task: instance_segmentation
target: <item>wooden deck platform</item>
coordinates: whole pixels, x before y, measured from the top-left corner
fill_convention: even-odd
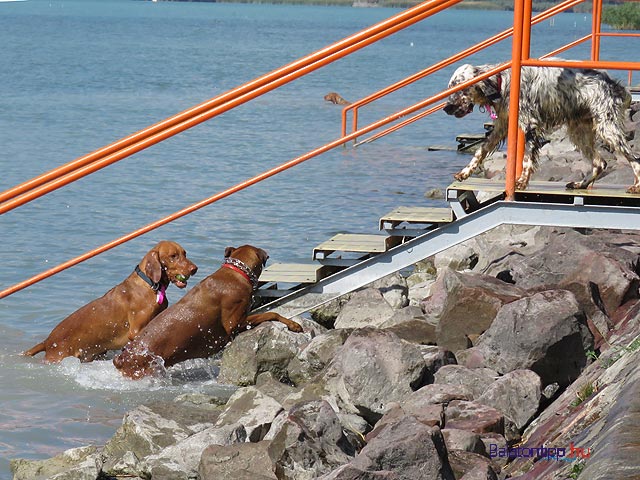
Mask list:
[[[516,190],[516,192],[531,194],[538,194],[568,196],[601,197],[612,198],[639,198],[638,194],[631,194],[626,192],[627,186],[622,185],[606,184],[598,181],[593,188],[587,189],[569,189],[565,188],[566,182],[535,181],[531,181],[526,190]],[[480,191],[492,193],[505,192],[505,184],[504,180],[496,180],[472,177],[462,182],[453,182],[447,190],[473,191]]]

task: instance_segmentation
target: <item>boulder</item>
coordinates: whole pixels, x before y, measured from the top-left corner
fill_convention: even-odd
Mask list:
[[[266,441],[255,443],[244,443],[225,446],[217,445],[211,445],[203,451],[198,470],[199,480],[219,480],[223,479],[244,480],[279,480],[275,473],[275,466],[268,453],[270,442]]]
[[[141,461],[139,467],[133,472],[128,472],[130,476],[136,475],[146,478],[161,478],[165,480],[187,480],[196,478],[203,451],[211,445],[229,445],[246,441],[247,435],[242,424],[237,423],[220,427],[213,427],[193,435],[179,442],[164,449],[158,453],[147,457]],[[112,476],[114,472],[104,472]]]
[[[337,316],[335,322],[335,328],[360,328],[368,326],[380,326],[395,315],[394,309],[384,298],[380,290],[372,287],[369,287],[352,293],[350,298],[345,304]]]
[[[445,365],[456,365],[457,361],[455,355],[450,351],[437,346],[425,345],[420,346],[420,350],[427,365],[427,368],[430,375],[427,382],[432,383],[436,372]]]
[[[426,426],[410,416],[405,416],[389,424],[359,452],[357,456],[348,464],[320,478],[319,480],[353,480],[366,478],[407,480],[426,479],[454,480],[454,475],[447,458],[447,452],[443,436],[439,428]]]
[[[474,432],[480,434],[491,432],[502,434],[504,431],[504,415],[496,409],[474,402],[455,400],[448,404],[445,410],[445,424],[446,428],[452,428]]]
[[[288,375],[291,381],[297,385],[302,385],[308,382],[324,370],[326,366],[334,356],[336,351],[342,346],[352,331],[352,329],[338,329],[331,330],[324,334],[317,336],[299,352],[293,357],[288,366]]]
[[[220,367],[219,382],[243,386],[254,385],[257,377],[260,373],[269,371],[279,380],[287,382],[288,378],[287,370],[289,362],[296,356],[301,348],[309,342],[309,337],[303,334],[291,332],[284,325],[273,322],[267,322],[253,329],[239,335],[224,349]]]
[[[515,370],[504,375],[488,386],[486,390],[476,401],[494,408],[502,412],[507,419],[511,421],[520,433],[538,412],[542,396],[541,392],[542,388],[540,377],[534,372],[530,370]]]
[[[254,387],[247,387],[241,389],[232,396],[216,422],[215,427],[218,428],[229,425],[239,424],[244,427],[248,441],[255,442],[261,441],[268,431],[273,421],[283,409],[282,405],[271,397],[264,395],[261,391]]]
[[[445,384],[436,383],[426,385],[411,394],[406,400],[408,402],[427,404],[441,403],[445,405],[454,400],[464,400],[469,401],[473,399],[473,395],[471,390],[467,386],[459,384]]]
[[[499,376],[497,371],[487,368],[469,368],[463,365],[445,365],[438,370],[434,375],[434,384],[460,385],[467,388],[471,392],[472,398],[476,398],[482,395],[490,384],[494,382]]]
[[[14,480],[44,480],[48,479],[67,480],[95,480],[99,475],[102,465],[101,457],[98,449],[94,446],[88,446],[67,450],[56,456],[48,459],[40,460],[15,459],[11,460],[10,465]]]
[[[436,324],[437,345],[452,351],[456,351],[471,346],[469,336],[479,335],[489,328],[500,308],[504,305],[525,296],[525,292],[519,288],[489,276],[478,274],[462,274],[449,268],[445,268],[439,272],[438,278],[432,287],[431,295],[422,302],[422,307],[430,322]]]
[[[382,295],[386,302],[394,309],[401,309],[409,305],[408,296],[408,287],[406,278],[398,272],[395,272],[384,277],[369,284],[369,287],[377,289]]]
[[[383,323],[380,327],[390,331],[407,341],[419,344],[436,344],[436,325],[429,322],[422,310],[418,305],[413,306],[408,306],[396,311],[392,317]]]
[[[632,243],[640,237],[612,233],[582,234],[572,229],[549,229],[548,244],[533,255],[516,258],[505,258],[493,264],[486,273],[495,274],[501,271],[509,271],[510,276],[517,286],[532,291],[556,289],[565,289],[572,292],[583,310],[591,318],[598,310],[609,317],[632,293],[637,298],[638,276],[635,271],[638,254],[621,247],[628,242]]]
[[[588,360],[586,352],[593,347],[593,338],[586,325],[585,317],[573,294],[565,290],[552,290],[538,293],[506,305],[501,309],[491,327],[479,338],[476,346],[457,355],[460,362],[472,366],[480,365],[491,368],[503,374],[520,369],[530,369],[539,375],[544,385],[556,382],[561,386],[566,386],[578,377]]]
[[[126,414],[121,425],[113,436],[106,444],[103,451],[104,456],[118,462],[125,454],[132,453],[139,459],[159,452],[165,448],[185,439],[193,433],[187,426],[180,422],[160,414],[155,407],[141,405]]]
[[[375,423],[384,413],[389,402],[399,401],[407,395],[422,386],[427,368],[419,348],[415,345],[402,340],[393,333],[373,328],[356,329],[338,351],[322,375],[321,380],[328,392],[338,400],[341,410],[351,413],[359,414],[371,423]]]
[[[461,450],[487,456],[486,448],[479,435],[473,432],[451,428],[444,428],[442,431],[448,451]]]
[[[448,456],[450,464],[456,478],[460,479],[497,480],[498,478],[492,467],[489,459],[482,455],[464,450],[450,450]]]
[[[290,410],[273,435],[268,450],[270,458],[274,460],[277,478],[284,480],[313,480],[350,461],[355,453],[355,448],[349,442],[342,430],[341,424],[333,408],[326,401],[316,401],[296,405]]]

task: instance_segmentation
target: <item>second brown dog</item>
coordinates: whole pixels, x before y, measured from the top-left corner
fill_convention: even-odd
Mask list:
[[[253,291],[257,286],[258,279],[268,257],[264,250],[250,245],[245,245],[237,248],[229,247],[225,250],[225,260],[222,267],[195,286],[178,302],[167,309],[150,322],[139,335],[125,346],[122,352],[115,357],[113,362],[123,375],[136,380],[188,359],[209,357],[219,351],[240,332],[266,321],[278,321],[284,323],[291,331],[301,332],[302,328],[299,324],[273,312],[249,315]]]
[[[70,315],[56,326],[46,339],[25,352],[25,355],[33,356],[41,352],[45,352],[45,361],[53,363],[73,355],[84,362],[91,361],[110,350],[118,350],[137,335],[140,330],[159,313],[167,308],[168,302],[164,292],[170,282],[181,288],[186,287],[188,278],[197,272],[197,266],[186,257],[186,252],[177,242],[161,241],[146,254],[132,273],[121,283],[110,290],[103,296],[89,303]]]

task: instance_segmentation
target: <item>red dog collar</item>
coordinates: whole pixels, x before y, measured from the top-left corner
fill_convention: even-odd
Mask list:
[[[253,289],[257,288],[258,284],[258,279],[252,271],[242,262],[234,258],[226,258],[223,263],[222,267],[229,268],[239,273],[251,284]]]

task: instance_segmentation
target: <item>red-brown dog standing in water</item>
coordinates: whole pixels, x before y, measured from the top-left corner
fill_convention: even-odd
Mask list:
[[[186,287],[188,278],[197,272],[197,266],[187,259],[185,250],[176,242],[161,241],[146,254],[132,273],[121,283],[110,290],[103,296],[80,308],[55,327],[47,338],[23,354],[33,356],[44,351],[46,362],[57,362],[66,357],[73,356],[84,362],[90,361],[110,350],[119,350],[158,314],[167,308],[168,302],[165,293],[168,284],[172,283],[180,288]]]
[[[236,248],[228,247],[225,251],[225,260],[222,267],[195,286],[178,302],[160,314],[143,329],[138,336],[126,345],[121,353],[114,358],[113,363],[125,376],[135,379],[150,375],[164,367],[168,367],[188,359],[209,357],[219,351],[240,332],[266,321],[279,321],[295,332],[302,332],[300,324],[272,312],[248,315],[251,307],[252,295],[268,256],[264,250],[248,245]]]

